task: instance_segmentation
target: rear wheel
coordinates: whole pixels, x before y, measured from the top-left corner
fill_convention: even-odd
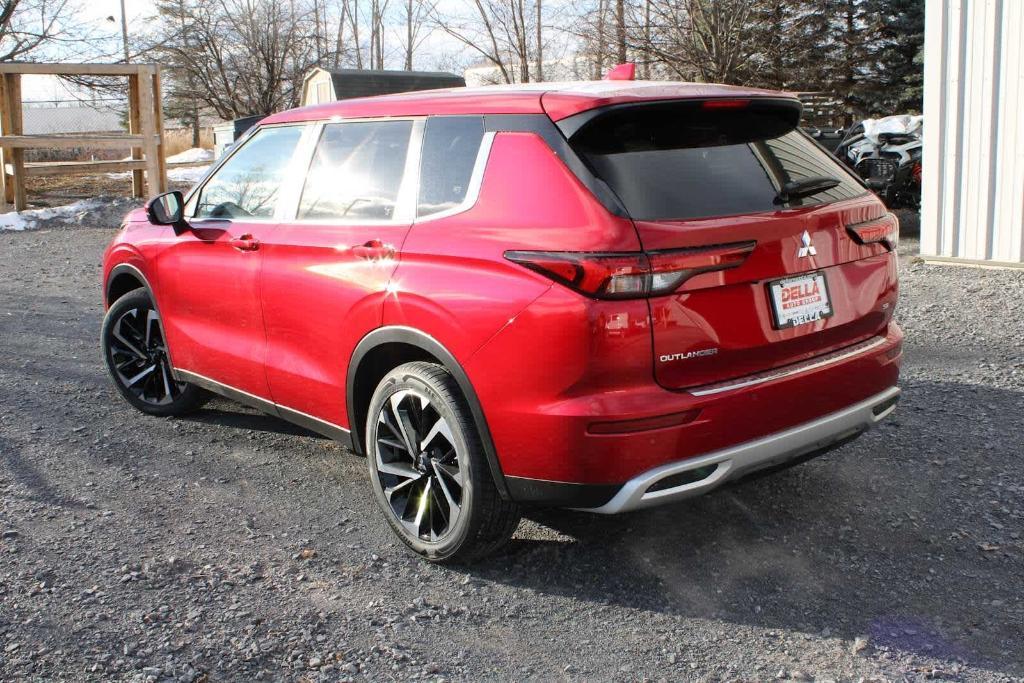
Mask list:
[[[162,326],[158,313],[145,289],[138,289],[124,295],[110,307],[103,321],[101,343],[108,370],[118,390],[128,403],[139,410],[152,415],[169,416],[184,414],[201,406],[209,398],[207,392],[189,383],[176,381],[173,375]]]
[[[520,509],[513,503],[502,500],[495,487],[471,413],[452,376],[441,365],[415,361],[398,367],[382,379],[371,400],[366,429],[368,471],[375,496],[391,528],[412,551],[434,562],[469,562],[487,555],[506,543],[519,523]]]

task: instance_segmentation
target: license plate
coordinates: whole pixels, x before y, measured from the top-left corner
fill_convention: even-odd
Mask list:
[[[811,323],[827,318],[833,315],[825,274],[820,271],[768,282],[768,288],[776,329],[783,329]]]

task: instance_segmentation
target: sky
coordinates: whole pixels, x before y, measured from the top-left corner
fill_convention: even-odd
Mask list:
[[[92,24],[103,32],[112,32],[120,33],[120,0],[88,0],[81,4],[81,23]],[[22,76],[22,97],[24,101],[55,100],[72,99],[73,95],[68,86],[54,76]],[[129,34],[135,28],[142,28],[147,17],[155,14],[155,3],[151,0],[125,0]],[[115,22],[107,21],[108,16],[114,16]],[[120,48],[120,39],[114,46]]]
[[[99,31],[114,35],[117,39],[111,43],[111,49],[120,50],[120,0],[82,0],[81,5],[81,22],[91,24]],[[22,84],[23,101],[59,100],[74,99],[74,94],[68,86],[55,77],[47,76],[24,76]],[[434,31],[419,48],[416,60],[415,68],[433,70],[440,56],[452,53],[465,54],[466,48],[453,39],[439,31]],[[138,31],[145,30],[147,21],[156,15],[156,9],[154,0],[125,0],[129,36]],[[441,0],[441,4],[450,2],[454,5],[454,0]],[[108,21],[107,17],[113,17],[115,22]]]

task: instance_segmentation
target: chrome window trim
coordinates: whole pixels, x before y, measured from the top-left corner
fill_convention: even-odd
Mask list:
[[[295,196],[288,199],[294,202],[283,211],[279,223],[286,223],[290,226],[316,226],[335,227],[358,226],[391,226],[410,225],[415,211],[415,204],[418,193],[418,176],[423,133],[426,117],[399,116],[395,117],[352,118],[333,117],[313,123],[317,132],[310,134],[311,140],[308,157],[300,170],[296,170],[296,182],[298,186]],[[410,121],[412,125],[406,155],[406,160],[392,218],[387,220],[350,218],[335,218],[301,219],[297,217],[301,197],[316,148],[327,126],[341,124],[375,123],[385,121]]]
[[[452,216],[462,213],[472,208],[478,200],[484,174],[496,133],[492,131],[484,132],[473,168],[465,197],[457,206],[421,217],[416,217],[413,222],[419,224]],[[415,200],[418,202],[418,183]]]
[[[308,123],[298,144],[288,171],[288,175],[282,189],[282,193],[275,214],[275,223],[289,222],[294,219],[315,150],[322,133],[324,126],[322,120]]]
[[[191,204],[193,199],[199,198],[206,186],[226,163],[232,158],[260,132],[268,129],[292,127],[308,128],[312,122],[289,122],[264,125],[256,124],[242,135],[225,155],[215,162],[200,181],[188,192],[184,199],[184,204],[186,211],[184,217],[190,224],[203,225],[209,223],[230,223],[234,221],[257,224],[275,224],[280,222],[277,217],[279,213],[284,196],[284,190],[276,203],[273,216],[269,218],[259,217],[233,218],[211,217],[195,217],[196,204]],[[281,188],[286,188],[292,171],[292,167],[301,148],[304,137],[309,133],[304,129],[293,153],[286,172],[286,180]]]

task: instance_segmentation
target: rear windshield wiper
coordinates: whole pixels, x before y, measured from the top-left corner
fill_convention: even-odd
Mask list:
[[[831,177],[817,176],[796,181],[792,181],[784,184],[776,196],[774,200],[776,204],[784,204],[796,199],[806,197],[826,191],[840,185],[840,180]]]

